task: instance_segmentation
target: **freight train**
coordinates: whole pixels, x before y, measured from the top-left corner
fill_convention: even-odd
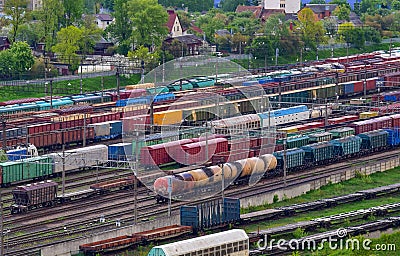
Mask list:
[[[203,168],[159,178],[154,183],[154,190],[159,194],[156,198],[157,202],[164,202],[170,190],[173,196],[178,197],[191,192],[198,193],[203,190],[207,191],[211,188],[220,187],[215,184],[220,184],[223,170],[223,176],[227,183],[242,183],[248,181],[249,177],[253,175],[264,175],[265,172],[269,175],[282,175],[285,164],[288,172],[292,172],[309,168],[314,166],[325,165],[339,160],[380,151],[400,145],[400,127],[371,131],[334,139],[329,141],[324,141],[306,145],[296,148],[276,152],[246,159]]]

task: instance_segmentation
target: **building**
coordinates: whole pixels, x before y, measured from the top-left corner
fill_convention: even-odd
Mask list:
[[[11,45],[9,40],[7,36],[0,36],[0,51],[5,50],[10,48],[10,44]]]
[[[263,8],[267,10],[276,10],[283,9],[286,14],[296,13],[300,10],[301,4],[301,0],[263,0]]]
[[[305,8],[310,8],[318,19],[319,20],[321,20],[327,17],[328,17],[332,16],[332,12],[336,9],[337,5],[338,4],[307,4],[306,3]]]
[[[175,12],[174,10],[167,10],[169,18],[168,16],[168,18],[167,27],[169,32],[169,36],[173,38],[176,37],[184,35],[184,32],[182,27],[178,16]]]
[[[95,17],[95,22],[99,28],[104,30],[112,23],[114,19],[113,18],[110,14],[106,14],[104,13],[102,14],[96,14]]]
[[[34,11],[42,8],[43,6],[43,0],[32,0],[30,1],[29,1],[28,5],[28,9],[32,10]]]

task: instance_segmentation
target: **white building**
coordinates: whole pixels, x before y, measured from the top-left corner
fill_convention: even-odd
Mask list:
[[[184,32],[180,22],[179,19],[178,15],[173,11],[175,10],[167,10],[168,14],[168,19],[167,26],[169,31],[169,35],[173,38],[184,35]]]
[[[95,17],[95,22],[99,28],[104,30],[105,29],[113,22],[113,19],[110,14],[96,14]]]
[[[263,5],[264,9],[284,9],[286,14],[295,13],[296,13],[300,10],[301,6],[301,0],[263,0]]]

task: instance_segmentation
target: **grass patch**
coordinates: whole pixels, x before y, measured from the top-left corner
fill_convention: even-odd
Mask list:
[[[315,201],[320,199],[333,197],[353,193],[362,190],[393,184],[399,182],[400,167],[394,169],[383,172],[374,173],[374,174],[367,176],[359,174],[355,178],[339,183],[335,184],[331,184],[324,186],[319,189],[307,192],[307,193],[296,198],[286,199],[282,201],[271,204],[267,204],[259,206],[241,209],[241,213],[245,213],[283,206],[307,202]]]
[[[316,211],[310,211],[305,213],[299,214],[295,216],[281,219],[273,220],[269,220],[261,222],[255,224],[247,225],[243,227],[247,232],[249,232],[276,227],[284,225],[298,222],[305,221],[337,214],[344,213],[361,209],[365,209],[385,204],[396,203],[400,201],[400,194],[396,194],[389,197],[380,198],[369,200],[364,200],[347,204],[340,205],[335,207],[323,209]],[[351,221],[340,224],[340,226],[352,226],[356,224]],[[376,217],[370,217],[373,219],[368,219],[364,221],[372,221]],[[298,231],[297,234],[301,233],[301,231]]]
[[[41,97],[45,97],[45,92],[46,86],[44,83],[40,84],[31,84],[27,83],[27,84],[16,86],[5,86],[0,88],[0,101],[4,101],[14,99],[26,98]],[[85,78],[82,79],[82,90],[84,93],[91,92],[98,92],[102,90],[113,89],[117,88],[117,81],[115,76],[107,76],[103,78],[103,87],[102,89],[101,77]],[[63,96],[80,93],[80,79],[73,80],[69,80],[57,82],[53,82],[53,95]],[[127,85],[133,84],[137,84],[140,80],[140,74],[135,74],[128,76],[120,76],[120,88],[123,89]],[[48,97],[50,94],[50,87],[51,86],[47,85]]]

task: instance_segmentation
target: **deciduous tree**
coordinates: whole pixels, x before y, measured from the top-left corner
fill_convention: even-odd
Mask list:
[[[28,9],[27,11],[28,0],[6,0],[4,8],[4,12],[11,17],[11,21],[12,29],[10,40],[11,42],[15,42],[16,36],[20,25],[24,23],[26,21],[27,15]]]
[[[71,70],[76,70],[78,66],[79,61],[77,57],[77,52],[80,48],[80,45],[82,40],[83,34],[82,30],[74,26],[69,26],[66,28],[62,28],[57,34],[57,44],[51,48],[52,50],[59,55],[58,58],[63,61],[71,65]]]

